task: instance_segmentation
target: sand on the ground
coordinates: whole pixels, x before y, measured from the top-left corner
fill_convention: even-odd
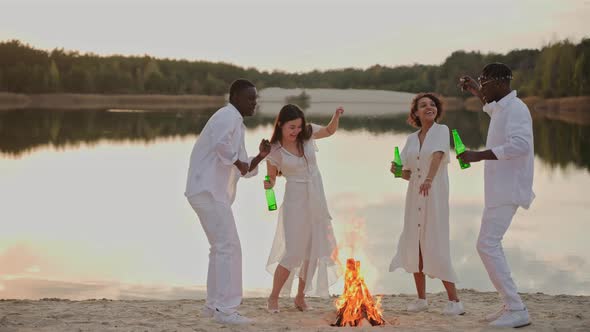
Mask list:
[[[387,295],[382,297],[384,316],[389,325],[372,327],[366,322],[362,327],[330,327],[336,316],[334,302],[335,298],[307,298],[308,303],[314,310],[303,312],[296,311],[290,298],[280,298],[281,313],[269,314],[266,310],[266,298],[245,298],[239,310],[243,315],[256,319],[254,324],[242,326],[222,325],[209,318],[199,316],[205,300],[136,300],[132,301],[118,300],[95,300],[75,301],[54,299],[36,300],[0,300],[0,332],[17,331],[223,331],[349,331],[353,330],[398,331],[473,331],[492,330],[483,319],[486,314],[499,308],[500,301],[496,293],[461,290],[459,294],[466,309],[466,315],[454,317],[443,316],[441,312],[446,302],[445,293],[429,294],[430,308],[426,312],[408,313],[403,309],[416,295]],[[532,317],[532,324],[520,331],[590,331],[590,296],[552,295],[538,294],[522,294]]]

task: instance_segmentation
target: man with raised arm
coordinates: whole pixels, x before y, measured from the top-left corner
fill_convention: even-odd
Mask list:
[[[527,210],[535,197],[532,188],[534,169],[534,150],[532,121],[529,109],[517,96],[515,90],[511,90],[510,84],[512,73],[509,67],[500,63],[492,63],[485,66],[477,82],[467,76],[461,77],[459,85],[463,90],[467,90],[484,102],[483,110],[491,117],[486,143],[486,149],[482,151],[466,151],[457,157],[467,163],[485,161],[484,179],[485,195],[485,203],[477,245],[477,249],[492,282],[502,298],[504,305],[497,311],[485,317],[493,327],[522,327],[530,324],[530,318],[526,307],[517,292],[517,287],[511,276],[510,269],[504,254],[501,242],[512,221],[514,214],[520,206]]]

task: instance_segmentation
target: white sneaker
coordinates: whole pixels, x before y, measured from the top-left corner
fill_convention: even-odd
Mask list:
[[[214,317],[215,309],[211,308],[207,306],[203,306],[201,309],[200,313],[200,317],[207,318],[209,318]]]
[[[410,303],[407,307],[407,311],[412,312],[418,312],[423,311],[428,309],[428,303],[426,299],[420,299],[418,298]]]
[[[503,306],[496,311],[492,313],[485,316],[485,320],[489,322],[495,321],[497,319],[506,311],[506,305],[501,305]]]
[[[461,315],[465,314],[465,311],[462,302],[448,301],[442,313],[445,315],[453,316],[457,315]]]
[[[490,323],[489,325],[495,327],[508,327],[517,328],[527,326],[531,324],[530,317],[526,308],[522,310],[505,310],[503,314],[497,319]]]
[[[247,324],[251,324],[255,321],[251,319],[241,315],[237,312],[235,312],[231,314],[226,314],[219,311],[216,311],[214,315],[215,321],[222,324],[229,324],[236,325]]]

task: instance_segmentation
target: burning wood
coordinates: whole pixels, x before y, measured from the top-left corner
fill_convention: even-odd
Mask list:
[[[385,324],[382,314],[380,299],[374,300],[370,293],[360,272],[360,261],[349,258],[346,265],[344,292],[335,303],[337,308],[337,317],[336,322],[331,326],[337,326],[342,327],[347,325],[352,326],[359,326],[363,319],[367,319],[372,326]]]

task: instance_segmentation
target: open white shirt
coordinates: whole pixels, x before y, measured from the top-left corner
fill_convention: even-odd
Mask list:
[[[511,204],[520,206],[528,209],[535,196],[532,189],[534,170],[534,149],[532,121],[528,107],[516,95],[516,91],[513,91],[497,102],[492,102],[484,105],[483,111],[489,114],[491,118],[486,144],[486,148],[492,150],[498,160],[486,160],[484,176],[485,194],[485,207],[494,207]]]
[[[213,114],[204,127],[192,150],[186,187],[185,196],[189,198],[203,192],[210,192],[215,200],[223,203],[232,204],[235,198],[237,182],[241,175],[238,169],[234,164],[238,159],[245,162],[250,162],[252,158],[248,158],[245,146],[245,128],[242,115],[232,104],[228,104]],[[249,177],[257,174],[259,168],[255,168],[244,176]]]

